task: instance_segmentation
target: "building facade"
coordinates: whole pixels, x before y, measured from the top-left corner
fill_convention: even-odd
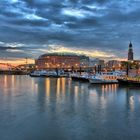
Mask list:
[[[114,69],[118,69],[118,71],[121,67],[121,61],[115,60],[110,60],[106,63],[106,67],[109,68]]]
[[[90,67],[92,67],[100,65],[103,67],[105,66],[105,61],[98,58],[91,60],[90,61],[90,65],[89,63]]]
[[[85,56],[80,56],[71,54],[67,55],[69,54],[63,54],[51,53],[53,54],[47,53],[49,54],[44,54],[40,56],[39,57],[35,62],[36,65],[38,69],[56,68],[66,68],[66,69],[74,67],[74,68],[78,68],[82,66],[83,66],[83,67],[88,65],[89,58]]]
[[[88,67],[89,66],[89,62],[90,60],[88,59],[90,58],[84,55],[80,55],[79,58],[80,56],[80,67]]]

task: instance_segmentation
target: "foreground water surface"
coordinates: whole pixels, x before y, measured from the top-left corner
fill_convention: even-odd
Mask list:
[[[67,78],[32,78],[28,76],[12,76],[1,75],[0,78],[0,140],[140,140],[140,88],[130,87],[121,87],[117,85],[91,85],[87,83],[77,82]]]

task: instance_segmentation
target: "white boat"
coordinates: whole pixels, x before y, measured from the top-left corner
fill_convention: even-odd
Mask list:
[[[29,74],[31,75],[29,76],[34,77],[40,77],[41,72],[39,71],[35,71]]]
[[[45,70],[37,70],[39,71],[35,71],[31,73],[30,74],[31,77],[57,77],[55,78],[60,77],[68,77],[70,76],[62,71],[57,71],[53,70],[49,71]]]
[[[58,77],[59,76],[56,71],[45,71],[43,74],[42,72],[40,76],[43,77]]]
[[[81,74],[75,73],[71,75],[71,78],[74,80],[85,81],[89,81],[89,75],[86,73]]]
[[[58,77],[59,76],[56,71],[51,71],[41,70],[39,71],[35,71],[31,73],[30,74],[31,77]]]
[[[96,74],[92,76],[89,78],[89,82],[92,84],[114,84],[118,83],[118,80],[117,79],[122,76],[122,73],[120,72],[101,72],[100,74]]]

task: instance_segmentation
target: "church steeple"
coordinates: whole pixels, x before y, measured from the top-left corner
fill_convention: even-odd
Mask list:
[[[132,48],[132,44],[130,40],[129,48]]]
[[[128,55],[128,60],[133,60],[133,46],[131,42],[130,42],[129,46]]]

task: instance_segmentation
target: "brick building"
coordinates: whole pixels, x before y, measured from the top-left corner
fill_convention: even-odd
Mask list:
[[[66,54],[50,53],[46,53],[48,54],[44,54],[40,56],[39,57],[35,62],[35,63],[39,70],[40,69],[55,68],[69,68],[73,67],[77,68],[75,67],[79,68],[81,65],[82,63],[82,66],[87,66],[88,64],[89,58],[85,56],[82,56],[70,54]]]

